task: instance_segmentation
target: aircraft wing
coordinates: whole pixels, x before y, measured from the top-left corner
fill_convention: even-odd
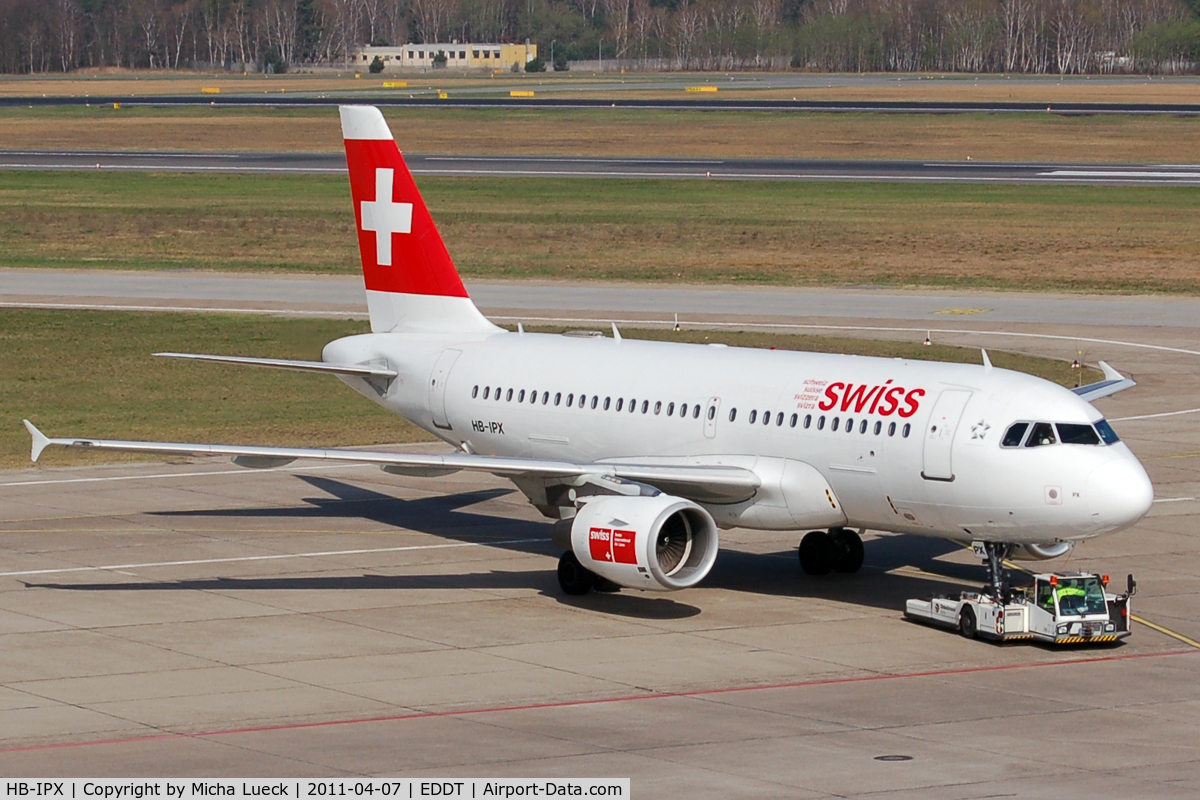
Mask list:
[[[365,378],[382,378],[391,379],[397,376],[396,371],[383,367],[359,364],[339,364],[323,362],[200,354],[162,352],[153,354],[160,357],[272,368],[289,370],[349,375]]]
[[[1122,375],[1105,362],[1101,360],[1098,364],[1104,372],[1105,380],[1074,388],[1071,390],[1084,399],[1090,402],[1136,386],[1136,382]]]
[[[29,421],[23,421],[32,438],[31,459],[36,462],[45,448],[52,445],[77,448],[176,455],[227,455],[239,466],[250,468],[280,467],[300,458],[375,464],[389,472],[417,476],[432,477],[463,470],[485,472],[508,478],[568,479],[577,477],[606,475],[647,484],[669,493],[736,503],[751,498],[762,483],[752,470],[730,466],[581,463],[528,458],[506,457],[461,453],[439,454],[393,453],[363,450],[280,447],[48,437]]]

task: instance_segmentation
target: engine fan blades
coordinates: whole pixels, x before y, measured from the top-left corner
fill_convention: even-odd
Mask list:
[[[687,556],[691,543],[691,532],[686,520],[682,514],[675,514],[665,522],[656,539],[655,548],[656,558],[660,567],[664,574],[671,575],[679,568]]]

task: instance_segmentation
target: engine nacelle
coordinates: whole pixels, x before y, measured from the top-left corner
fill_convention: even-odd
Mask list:
[[[571,550],[586,569],[623,587],[650,590],[677,590],[694,586],[708,574],[714,564],[718,550],[718,529],[710,514],[694,502],[665,494],[652,496],[603,496],[590,500],[580,508],[571,525]]]
[[[1057,542],[1049,544],[1019,544],[1015,547],[1011,558],[1015,560],[1046,560],[1060,557],[1070,552],[1075,546],[1075,542]]]

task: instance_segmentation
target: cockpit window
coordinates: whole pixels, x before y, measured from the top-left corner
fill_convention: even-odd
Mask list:
[[[1120,441],[1118,436],[1111,426],[1106,420],[1103,419],[1095,423],[1095,428],[1103,442],[1108,445],[1114,444]]]
[[[1091,425],[1084,424],[1057,423],[1057,428],[1060,440],[1063,444],[1100,445],[1100,439]]]
[[[1002,443],[1002,447],[1015,447],[1019,446],[1029,425],[1027,422],[1017,422],[1010,426],[1004,436]]]
[[[1053,427],[1050,423],[1039,422],[1034,424],[1029,437],[1025,444],[1026,447],[1033,447],[1056,444],[1056,440]]]

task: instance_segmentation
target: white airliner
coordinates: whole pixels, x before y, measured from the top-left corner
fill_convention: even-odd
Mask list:
[[[432,478],[465,469],[508,477],[546,517],[557,520],[554,537],[565,549],[557,574],[564,592],[584,593],[593,588],[683,589],[703,580],[716,560],[719,528],[810,531],[799,544],[800,564],[806,573],[856,572],[863,563],[862,530],[923,534],[974,544],[988,564],[992,585],[1000,591],[1004,557],[1051,558],[1067,553],[1078,541],[1127,528],[1149,512],[1153,492],[1147,473],[1090,401],[1135,385],[1105,364],[1106,380],[1073,391],[1029,375],[992,367],[984,352],[982,366],[622,339],[615,325],[610,336],[508,332],[490,323],[470,300],[381,113],[374,107],[346,106],[341,114],[372,332],[331,341],[318,362],[170,353],[165,356],[335,374],[358,392],[457,448],[451,455],[398,454],[369,451],[48,438],[27,421],[35,461],[47,445],[172,454],[226,454],[245,467],[277,467],[300,457],[374,463],[391,473]]]

